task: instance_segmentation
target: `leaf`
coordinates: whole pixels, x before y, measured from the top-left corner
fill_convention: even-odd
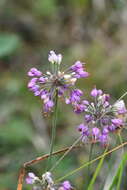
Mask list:
[[[18,49],[16,48],[19,48],[21,44],[21,42],[18,36],[14,34],[8,34],[10,33],[6,34],[0,33],[0,57],[4,57],[9,55],[13,53]]]
[[[120,189],[120,185],[123,171],[125,165],[127,161],[127,154],[126,152],[123,156],[121,161],[117,169],[113,174],[112,172],[112,177],[113,175],[112,180],[110,175],[110,183],[108,179],[108,187],[107,186],[107,184],[106,186],[107,182],[104,187],[104,189],[107,189],[108,188],[110,190],[116,189],[116,190]]]
[[[103,163],[105,156],[103,156],[100,160],[98,165],[91,180],[87,190],[92,190],[93,188],[93,186],[98,175],[100,171],[103,164]],[[105,149],[104,154],[107,150],[107,147],[106,150]]]

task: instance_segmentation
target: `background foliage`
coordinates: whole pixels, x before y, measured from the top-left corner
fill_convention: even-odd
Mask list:
[[[95,84],[98,88],[102,88],[106,93],[111,93],[114,100],[118,99],[127,89],[127,36],[127,4],[126,0],[38,0],[1,0],[0,4],[0,87],[1,91],[0,96],[1,111],[0,118],[0,190],[11,190],[16,188],[19,168],[24,162],[32,159],[49,151],[49,145],[51,117],[44,118],[41,113],[42,107],[40,100],[27,90],[27,83],[28,79],[26,74],[30,67],[35,67],[45,70],[48,66],[47,55],[50,50],[55,50],[63,54],[63,67],[66,67],[78,59],[87,63],[86,67],[91,74],[90,79],[82,80],[78,85],[82,90],[86,91],[86,97]],[[76,129],[76,125],[81,122],[83,118],[75,116],[71,109],[60,102],[59,112],[56,150],[72,143],[77,136]],[[73,169],[83,162],[88,160],[88,153],[89,145],[82,150],[74,151],[65,159],[55,172],[55,176],[61,176]],[[114,167],[118,167],[120,151],[108,157],[103,166],[100,177],[96,179],[95,189],[101,189],[105,179],[107,178],[108,184],[112,182],[108,176]],[[70,178],[75,186],[80,190],[84,187],[87,169],[71,177]],[[43,162],[38,165],[30,168],[41,175],[43,172]],[[121,190],[127,189],[127,185],[124,179],[127,175],[125,166]],[[93,157],[103,152],[100,147],[96,146]],[[94,164],[91,168],[91,175],[97,165]],[[122,138],[126,137],[126,133],[124,133]],[[114,139],[113,146],[116,143]],[[27,185],[26,189],[30,189]]]

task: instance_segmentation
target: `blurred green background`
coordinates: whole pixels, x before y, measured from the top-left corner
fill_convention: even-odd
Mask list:
[[[42,104],[39,98],[34,97],[32,93],[28,91],[27,86],[28,79],[27,74],[28,70],[32,67],[44,70],[48,69],[47,55],[50,50],[54,50],[58,53],[63,53],[63,67],[73,64],[77,59],[87,63],[86,67],[90,75],[89,79],[82,79],[77,84],[85,93],[86,97],[96,83],[97,88],[101,88],[107,93],[111,93],[114,100],[120,97],[127,89],[127,0],[0,0],[0,93],[0,147],[0,190],[12,190],[16,189],[18,175],[19,169],[23,163],[36,157],[44,154],[49,151],[49,147],[51,120],[50,116],[46,118],[42,116]],[[57,129],[56,150],[71,144],[77,138],[76,125],[83,121],[83,116],[75,116],[70,107],[61,102],[59,109],[59,116],[57,124]],[[88,146],[82,150],[74,151],[70,154],[66,158],[57,169],[54,174],[58,178],[88,159]],[[86,172],[83,171],[70,178],[75,186],[80,190],[84,188]],[[104,169],[97,181],[95,189],[99,189],[104,184],[104,180],[108,175],[109,169],[108,158],[104,165]],[[36,172],[40,176],[43,172],[43,162],[27,170]],[[101,147],[96,147],[95,156],[102,152]],[[127,186],[123,180],[121,189],[126,190]],[[24,184],[24,189],[32,189],[27,186]],[[111,166],[115,162],[112,157]],[[120,153],[114,153],[115,157]],[[91,167],[93,171],[95,166]],[[126,133],[123,134],[126,138]]]

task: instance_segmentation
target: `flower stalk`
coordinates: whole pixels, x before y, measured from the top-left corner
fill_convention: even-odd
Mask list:
[[[56,133],[57,119],[58,104],[58,91],[56,90],[55,102],[54,109],[53,119],[52,122],[53,120],[52,125],[51,138],[50,151],[47,165],[47,169],[50,167],[52,154],[53,152],[54,143],[55,141]]]

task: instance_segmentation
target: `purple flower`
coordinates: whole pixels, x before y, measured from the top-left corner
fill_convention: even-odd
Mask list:
[[[102,133],[103,135],[107,135],[109,133],[108,126],[106,127],[104,127]]]
[[[41,99],[42,99],[46,100],[49,96],[49,94],[47,90],[43,89],[42,88],[41,92],[40,96],[41,94]]]
[[[78,131],[82,132],[84,128],[85,127],[83,123],[78,126]]]
[[[70,95],[70,102],[72,103],[79,102],[80,101],[80,97],[84,94],[83,93],[81,90],[77,89],[74,90],[73,89]]]
[[[39,90],[40,86],[39,88],[39,85],[35,85],[29,89],[31,90],[31,91],[35,93],[35,92]]]
[[[100,95],[99,98],[99,99],[102,103],[104,107],[108,107],[110,104],[109,105],[110,96],[107,94],[102,94],[104,95]]]
[[[82,136],[82,138],[85,136],[89,136],[89,133],[88,126],[87,126],[82,123],[82,125],[81,123],[78,127],[78,131],[81,132]]]
[[[28,88],[31,88],[36,85],[36,83],[38,79],[39,78],[33,78],[29,81],[28,86]]]
[[[76,103],[74,105],[74,112],[78,114],[82,113],[82,111],[83,113],[86,107],[85,105]]]
[[[100,89],[99,88],[98,93],[99,96],[102,95],[103,91]]]
[[[39,91],[35,91],[34,94],[35,96],[39,96],[41,92],[42,91],[37,90]]]
[[[92,130],[92,135],[94,136],[95,140],[99,137],[100,131],[97,127],[94,127]]]
[[[75,73],[77,74],[73,75],[77,78],[87,78],[89,75],[89,73],[85,71],[82,70],[84,69],[78,69]]]
[[[87,130],[84,130],[85,131],[84,136],[82,139],[82,143],[84,140],[84,142],[94,140],[98,142],[99,140],[102,144],[106,144],[109,139],[110,134],[114,132],[118,127],[121,127],[126,124],[125,118],[117,118],[119,113],[119,110],[124,108],[124,110],[126,109],[123,101],[121,102],[116,103],[113,105],[110,104],[109,99],[110,101],[110,97],[108,94],[104,94],[101,89],[97,90],[95,87],[91,92],[90,95],[95,98],[94,99],[93,102],[87,102],[87,100],[80,101],[76,104],[74,104],[74,110],[76,113],[80,113],[84,112],[84,125],[83,123],[80,127],[79,125],[79,132],[80,130],[83,134],[83,131],[84,126],[87,126]],[[83,109],[81,109],[81,105],[84,105]],[[88,135],[86,137],[86,131],[88,131]]]
[[[82,69],[83,68],[83,64],[79,61],[75,62],[75,64],[71,66],[71,70],[75,72],[76,71],[79,69]]]
[[[99,140],[102,145],[103,145],[107,144],[108,138],[108,136],[106,135],[100,135]]]
[[[71,102],[69,98],[66,98],[65,101],[66,104],[70,104]]]
[[[46,79],[42,76],[37,80],[41,83],[45,83],[46,81]]]
[[[79,89],[75,89],[75,84],[77,80],[77,78],[80,78],[86,76],[87,74],[83,67],[83,63],[79,62],[75,63],[71,68],[69,68],[64,72],[60,71],[60,67],[59,64],[60,64],[62,60],[62,56],[61,54],[57,54],[53,51],[50,51],[48,58],[48,60],[54,65],[51,65],[52,70],[50,71],[52,72],[48,71],[44,74],[37,69],[32,67],[28,73],[28,77],[29,76],[33,78],[28,82],[28,86],[29,90],[33,92],[35,96],[40,96],[44,104],[44,110],[48,112],[53,110],[56,95],[58,92],[58,97],[63,97],[61,98],[65,100],[66,104],[71,104],[75,107],[78,109],[75,108],[75,112],[80,113],[83,111],[85,106],[80,102],[82,94],[84,93]],[[78,106],[74,106],[79,103],[80,105]],[[79,74],[79,77],[75,76]],[[68,96],[69,93],[69,98]]]
[[[103,91],[102,93],[102,90],[98,89],[100,90],[97,90],[96,87],[91,91],[90,95],[91,93],[91,96],[96,97],[102,95]]]
[[[36,177],[34,173],[30,172],[29,174],[28,172],[28,175],[25,180],[27,184],[34,184],[34,183],[36,179]]]
[[[103,97],[104,101],[107,102],[110,100],[110,95],[108,94],[104,94]]]
[[[48,58],[49,62],[54,63],[60,64],[62,60],[62,55],[61,54],[55,55],[57,54],[53,51],[50,51]]]
[[[49,101],[48,99],[45,103],[44,101],[44,108],[45,112],[47,112],[51,111],[52,107],[54,106],[54,102],[53,101],[49,99]]]
[[[83,64],[85,64],[80,62],[80,61],[77,61],[75,64],[70,67],[70,71],[71,69],[75,74],[73,75],[77,78],[85,78],[89,76],[89,73],[85,71],[84,72]]]
[[[87,114],[84,116],[86,122],[89,123],[91,120],[92,122],[93,117],[91,115]]]
[[[63,96],[65,92],[67,89],[66,87],[59,87],[58,89],[58,93],[59,97]]]
[[[112,124],[113,124],[118,127],[122,125],[123,125],[123,120],[119,118],[115,118],[111,120]]]
[[[28,71],[28,76],[33,77],[38,77],[42,75],[42,72],[41,72],[35,68],[31,68],[29,72]]]
[[[64,181],[62,184],[63,190],[71,190],[72,188],[72,187],[69,181]]]
[[[96,97],[97,97],[98,93],[98,91],[95,87],[91,92],[91,96]]]
[[[111,132],[114,132],[116,130],[116,126],[112,124],[108,126],[108,130]]]
[[[78,96],[82,96],[83,94],[83,93],[80,89],[76,89],[72,91],[74,92],[73,93],[77,95]]]
[[[84,101],[83,99],[82,104],[87,105],[89,105],[89,101],[85,100]]]

